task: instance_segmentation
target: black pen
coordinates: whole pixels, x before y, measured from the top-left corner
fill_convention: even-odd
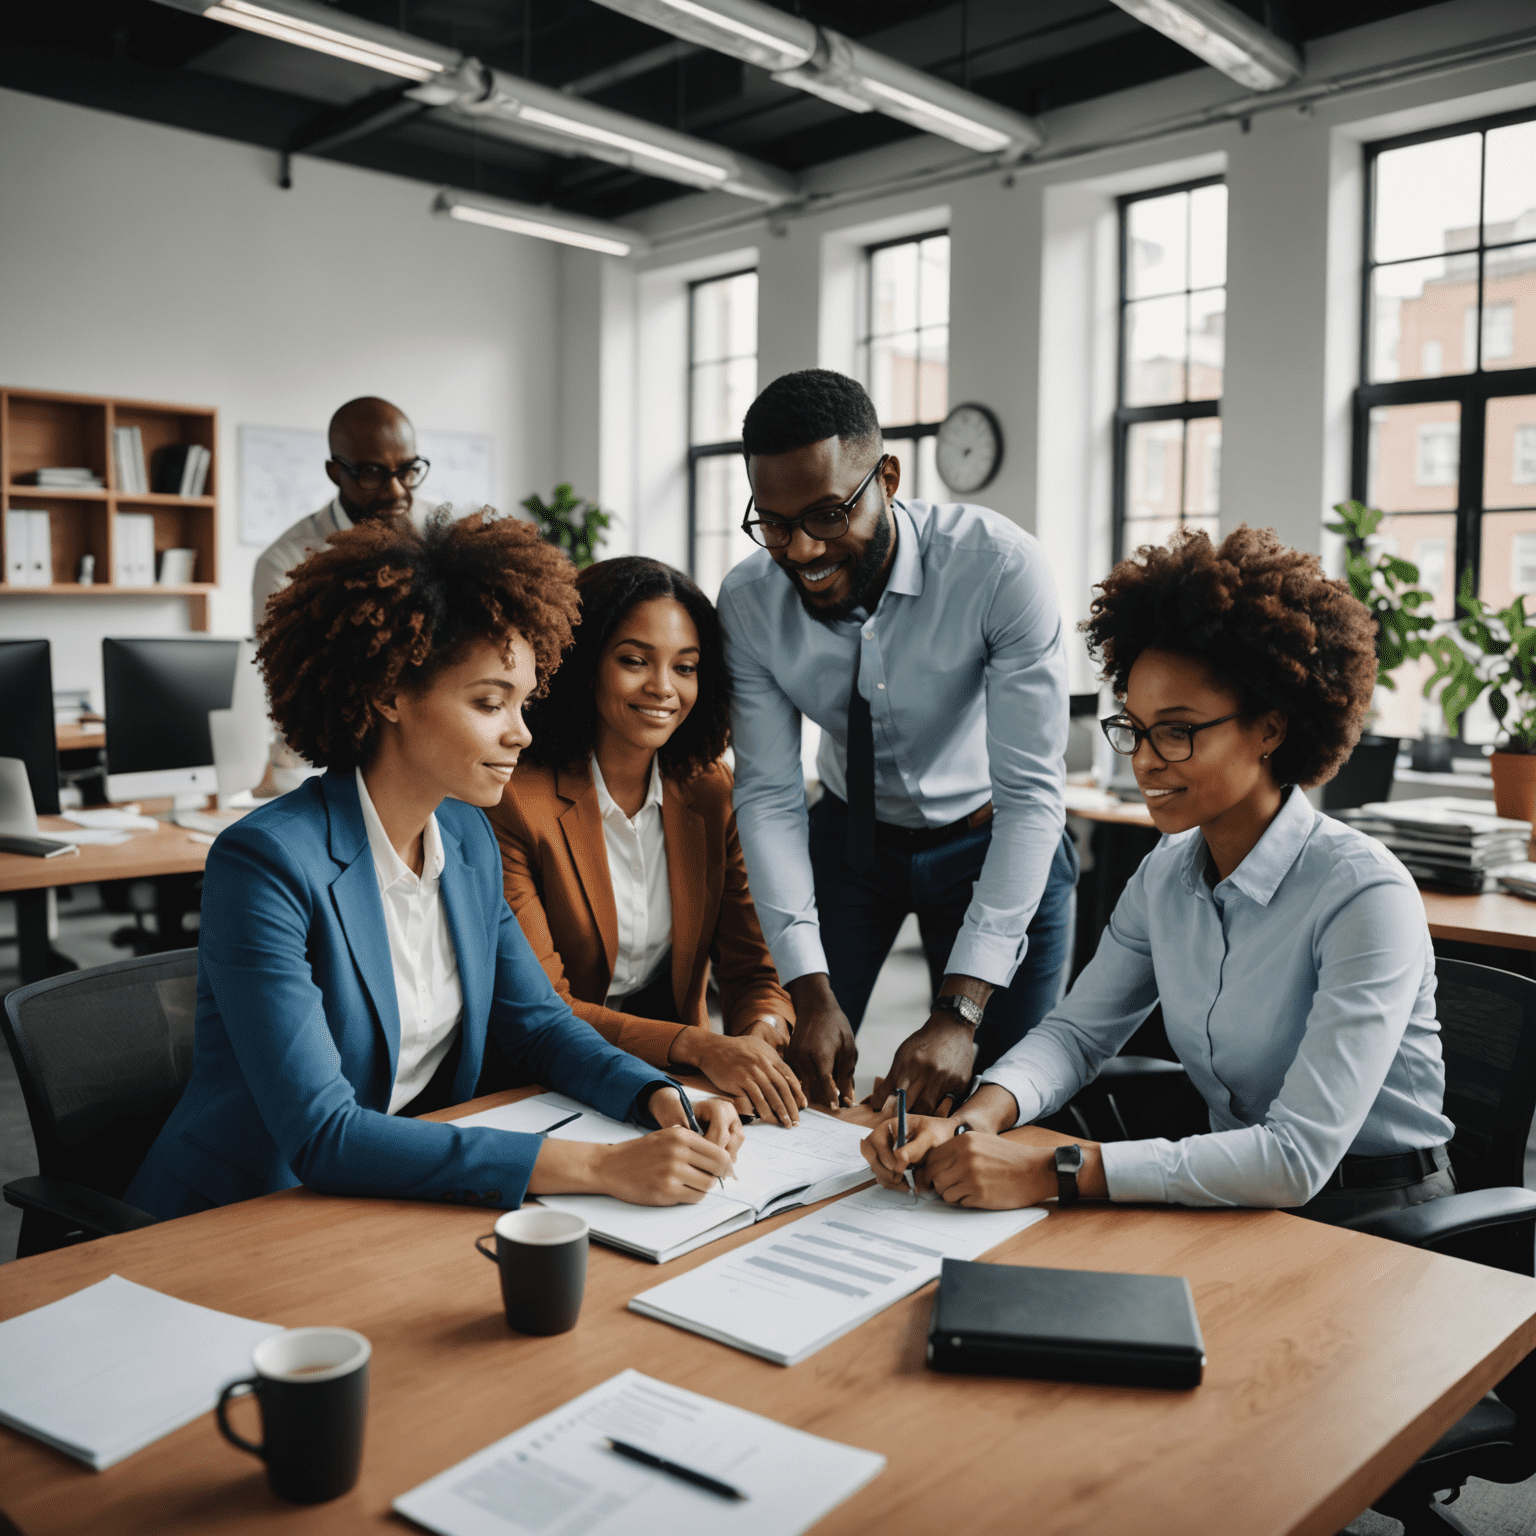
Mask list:
[[[905,1147],[908,1137],[906,1109],[906,1088],[899,1088],[897,1094],[897,1136],[895,1145],[899,1149]],[[914,1176],[909,1166],[904,1173],[904,1179],[915,1200],[917,1199]]]
[[[582,1111],[576,1111],[535,1134],[546,1136],[581,1117]]]
[[[749,1497],[744,1491],[708,1475],[670,1461],[645,1450],[610,1437],[606,1442],[614,1452],[630,1460],[657,1471],[662,1472],[721,1497],[735,1501],[746,1501]]]
[[[682,1088],[678,1087],[679,1096],[682,1103],[690,1130],[700,1136],[704,1134],[694,1112],[691,1102],[687,1094]],[[718,1181],[723,1192],[724,1186],[723,1177],[717,1176]]]

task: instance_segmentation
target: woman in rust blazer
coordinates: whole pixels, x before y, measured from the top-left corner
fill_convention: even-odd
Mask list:
[[[655,560],[625,556],[589,566],[577,579],[583,608],[575,644],[527,718],[533,737],[492,819],[501,847],[506,898],[559,995],[606,1039],[657,1067],[696,1068],[748,1110],[780,1123],[794,1123],[806,1098],[782,1055],[794,1019],[790,1000],[779,984],[750,897],[731,804],[732,773],[720,759],[728,738],[728,687],[714,609],[687,576]],[[711,962],[720,990],[724,1034],[709,1030],[705,996]]]

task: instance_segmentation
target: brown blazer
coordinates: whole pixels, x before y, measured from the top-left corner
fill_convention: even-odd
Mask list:
[[[680,1026],[632,1016],[603,1007],[617,955],[617,920],[597,793],[589,767],[574,772],[529,765],[518,767],[500,804],[489,813],[501,847],[506,897],[540,963],[572,1010],[612,1043],[654,1065],[664,1066]],[[707,1026],[706,983],[713,954],[727,1032],[769,1012],[794,1023],[792,1004],[780,985],[751,900],[731,801],[732,773],[722,762],[685,784],[665,780],[662,813],[672,911],[672,988],[679,1019],[686,1025]]]

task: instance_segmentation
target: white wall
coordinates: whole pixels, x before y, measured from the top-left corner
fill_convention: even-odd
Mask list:
[[[274,155],[254,148],[0,89],[0,290],[0,376],[7,385],[214,405],[220,413],[220,590],[212,601],[211,628],[224,633],[247,632],[251,570],[259,551],[236,542],[237,428],[240,424],[322,428],[337,405],[362,393],[391,398],[421,427],[491,434],[495,441],[493,472],[504,507],[562,478],[556,428],[560,390],[557,257],[548,244],[431,217],[432,190],[419,183],[306,159],[296,161],[293,191],[276,186]],[[0,597],[0,636],[45,636],[53,642],[55,686],[99,688],[99,640],[106,633],[170,633],[186,627],[185,604],[148,598],[45,599]]]

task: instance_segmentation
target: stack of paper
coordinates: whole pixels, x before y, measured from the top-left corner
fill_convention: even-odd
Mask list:
[[[100,476],[87,467],[43,467],[17,477],[19,482],[37,487],[75,490],[102,489],[104,483]]]
[[[880,1473],[885,1457],[824,1439],[627,1369],[395,1500],[393,1509],[442,1536],[505,1536],[536,1531],[558,1536],[798,1536]],[[726,1484],[745,1496],[735,1501],[621,1457],[609,1448],[610,1437]]]
[[[1525,858],[1532,831],[1531,822],[1498,817],[1485,802],[1450,796],[1374,803],[1336,813],[1340,819],[1386,844],[1416,879],[1480,892],[1491,868]]]
[[[0,1421],[101,1471],[213,1408],[224,1384],[250,1374],[253,1347],[282,1329],[177,1300],[114,1275],[59,1301],[0,1323]]]
[[[939,1276],[944,1258],[973,1259],[1049,1214],[1039,1207],[997,1212],[951,1207],[932,1195],[923,1198],[876,1188],[853,1195],[633,1297],[630,1309],[784,1365],[794,1365]]]
[[[594,1238],[659,1264],[790,1208],[813,1203],[868,1181],[872,1176],[858,1148],[869,1129],[807,1110],[795,1128],[759,1123],[746,1126],[744,1144],[735,1157],[736,1176],[697,1203],[667,1207],[633,1205],[607,1195],[540,1195],[539,1203],[585,1217]],[[637,1127],[619,1124],[559,1094],[546,1094],[454,1121],[459,1126],[481,1125],[508,1130],[541,1132],[575,1111],[581,1117],[550,1132],[553,1138],[614,1144],[646,1134]]]

